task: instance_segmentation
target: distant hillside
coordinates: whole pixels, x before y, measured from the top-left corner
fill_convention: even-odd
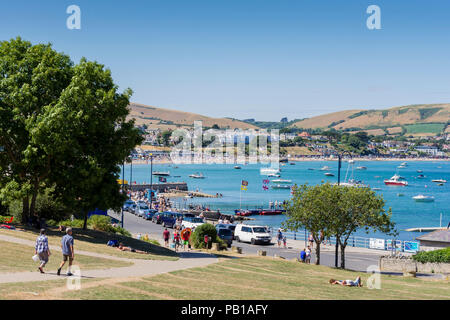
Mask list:
[[[447,129],[450,122],[450,104],[431,104],[427,105],[413,105],[397,107],[383,110],[349,110],[322,115],[299,121],[290,126],[293,127],[308,129],[328,129],[333,128],[337,130],[354,131],[359,131],[363,130],[375,135],[384,134],[398,134],[400,133],[409,135],[434,134],[443,132]]]
[[[130,103],[130,113],[129,118],[133,118],[136,120],[136,124],[140,125],[145,124],[150,127],[155,128],[159,128],[163,130],[168,129],[174,129],[178,127],[192,127],[196,120],[202,121],[204,127],[212,127],[215,123],[222,129],[230,128],[231,129],[239,128],[244,129],[257,128],[256,126],[238,120],[226,118],[213,118],[193,113],[160,108],[134,103]]]

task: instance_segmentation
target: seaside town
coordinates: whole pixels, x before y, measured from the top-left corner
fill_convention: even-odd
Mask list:
[[[450,4],[429,5],[419,0],[405,8],[397,2],[369,5],[363,2],[311,2],[288,0],[282,3],[253,1],[151,1],[114,4],[101,0],[63,6],[18,0],[0,9],[0,181],[0,301],[7,301],[2,310],[18,312],[16,307],[35,299],[42,308],[27,308],[47,318],[47,300],[64,309],[57,315],[80,314],[76,300],[108,300],[113,305],[99,308],[102,317],[117,317],[116,310],[128,308],[118,300],[146,302],[127,306],[150,314],[159,309],[166,318],[258,319],[287,317],[275,304],[284,299],[283,311],[296,311],[301,317],[323,316],[302,300],[385,300],[450,300],[450,99],[447,76],[449,44],[444,41],[446,19],[429,19],[450,10]],[[400,28],[389,13],[381,29],[381,10],[395,13],[405,25]],[[426,19],[410,19],[405,9],[427,14]],[[426,41],[426,50],[416,45]]]

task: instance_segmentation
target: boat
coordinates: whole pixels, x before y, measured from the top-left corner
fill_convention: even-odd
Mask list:
[[[372,190],[376,191],[380,191],[382,189],[380,188],[374,187],[376,188],[372,188]]]
[[[153,174],[153,175],[158,176],[170,176],[170,172],[169,171],[165,172],[154,171]]]
[[[405,195],[402,193],[397,193],[398,198],[399,197],[403,197]]]
[[[420,174],[416,177],[419,179],[423,179],[426,177],[422,174]]]
[[[241,169],[241,167],[239,166],[234,166],[234,169]]]
[[[276,179],[271,181],[272,183],[281,184],[285,184],[292,183],[292,180],[284,179]]]
[[[240,216],[244,216],[259,215],[261,213],[262,209],[247,209],[245,210],[241,209],[237,209],[235,210],[234,210],[236,215]]]
[[[359,166],[355,169],[360,170],[367,170],[367,167],[363,166]]]
[[[271,188],[274,189],[291,189],[291,186],[290,185],[286,185],[279,184],[275,185],[272,185]]]
[[[408,182],[402,177],[396,174],[394,176],[389,179],[385,179],[384,182],[386,185],[401,186],[407,186],[408,184]]]
[[[330,177],[334,176],[334,174],[329,172],[328,172],[323,175],[328,176],[332,176]]]
[[[420,194],[421,195],[419,195],[412,197],[416,202],[432,202],[434,201],[434,197],[432,196],[428,196]]]
[[[396,168],[401,169],[403,169],[407,167],[403,165],[402,165],[401,165]]]
[[[269,177],[281,177],[281,175],[280,174],[276,174],[272,173],[267,175]]]
[[[267,168],[260,168],[260,173],[261,175],[278,174],[280,173],[280,170],[275,168],[271,168],[269,167]]]
[[[205,178],[202,173],[195,173],[197,174],[193,174],[189,175],[189,177],[197,179],[203,179]]]
[[[407,165],[408,167],[407,162],[403,162],[399,165],[404,166],[406,167]]]
[[[443,184],[445,183],[439,183],[436,185],[441,186],[445,185]]]
[[[320,169],[321,171],[325,171],[330,170],[330,167],[329,166],[325,166]]]
[[[315,169],[313,168],[309,168],[307,169],[313,171]]]
[[[424,171],[419,169],[415,172],[420,173],[422,173]]]
[[[435,179],[433,180],[432,181],[432,182],[441,183],[446,183],[447,181],[443,179]]]
[[[279,215],[284,213],[285,211],[286,210],[278,209],[264,209],[260,211],[259,215]]]
[[[295,165],[295,163],[294,162],[290,162],[290,165]]]

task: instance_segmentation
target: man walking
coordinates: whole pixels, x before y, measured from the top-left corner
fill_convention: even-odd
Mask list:
[[[57,275],[60,275],[61,270],[67,260],[69,260],[69,265],[68,269],[67,276],[72,276],[71,269],[74,257],[74,240],[72,236],[72,227],[71,229],[70,227],[66,229],[66,235],[62,237],[61,243],[63,258],[63,260],[60,266],[57,271]]]
[[[170,233],[166,227],[163,233],[163,237],[165,244],[166,247],[170,246],[169,245]]]
[[[43,270],[44,266],[48,263],[49,257],[51,254],[48,244],[48,239],[46,235],[44,234],[46,233],[45,229],[40,229],[40,234],[36,241],[35,252],[35,254],[39,256],[40,264],[41,265],[37,268],[40,272],[41,273],[45,273]]]

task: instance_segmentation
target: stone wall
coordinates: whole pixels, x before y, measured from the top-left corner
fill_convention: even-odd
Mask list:
[[[379,263],[380,271],[385,272],[397,272],[410,273],[414,272],[419,273],[433,273],[450,274],[450,263],[425,263],[417,262],[410,257],[406,256],[381,256]]]

